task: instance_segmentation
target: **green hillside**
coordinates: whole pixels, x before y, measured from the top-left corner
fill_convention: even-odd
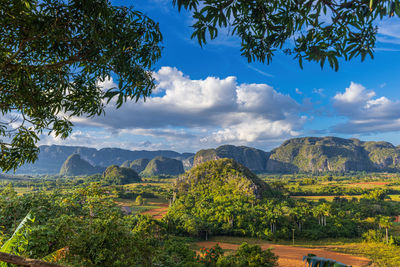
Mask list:
[[[137,172],[138,173],[142,172],[146,167],[150,161],[149,159],[143,158],[142,159],[138,159],[131,162],[129,166],[131,168]]]
[[[260,172],[264,172],[266,168],[269,155],[270,154],[266,152],[258,149],[242,146],[224,145],[215,149],[211,149],[201,150],[196,153],[194,160],[194,166],[196,166],[210,160],[213,160],[223,158],[230,158],[242,164],[248,168],[253,171]]]
[[[227,234],[237,233],[238,234],[253,231],[249,227],[252,215],[249,215],[249,210],[258,200],[271,194],[270,187],[244,166],[231,159],[224,158],[203,163],[182,175],[176,181],[175,186],[176,198],[168,213],[167,218],[175,222],[175,226],[179,232],[187,232],[193,235],[201,235],[214,233]]]
[[[82,159],[81,158],[79,154],[71,154],[63,164],[60,170],[59,175],[66,176],[87,175],[93,174],[101,172],[102,171],[93,166],[88,162]]]
[[[231,193],[248,196],[253,196],[259,198],[263,193],[269,189],[268,185],[260,179],[246,167],[231,159],[224,158],[212,161],[208,161],[197,166],[179,177],[176,181],[175,187],[179,195],[180,194],[196,194],[200,191],[205,194],[212,194],[225,195]]]
[[[178,175],[184,173],[183,163],[179,160],[164,157],[160,156],[153,159],[148,163],[146,167],[141,173],[141,175],[145,176],[164,175]]]
[[[383,142],[362,142],[357,139],[346,139],[335,137],[305,137],[287,140],[279,147],[271,151],[271,155],[267,164],[266,172],[319,172],[332,171],[337,172],[360,171],[387,171],[400,169],[400,150],[389,143]]]
[[[104,172],[102,177],[103,181],[107,184],[114,185],[120,185],[132,183],[136,182],[140,182],[141,180],[139,176],[134,170],[130,168],[120,167],[116,165],[110,165]]]

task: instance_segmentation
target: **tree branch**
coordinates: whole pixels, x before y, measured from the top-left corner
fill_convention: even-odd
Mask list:
[[[18,256],[11,254],[0,252],[0,261],[8,263],[15,264],[20,266],[35,267],[62,267],[64,266],[58,264],[46,262],[34,259],[25,258],[20,256]]]
[[[60,67],[62,67],[66,65],[75,63],[83,61],[90,61],[87,59],[85,59],[78,56],[74,56],[66,60],[50,64],[40,65],[24,65],[12,64],[8,64],[8,65],[11,69],[22,68],[28,69],[43,70],[47,70],[56,69]]]

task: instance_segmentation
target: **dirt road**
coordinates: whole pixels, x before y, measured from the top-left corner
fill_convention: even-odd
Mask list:
[[[300,247],[281,245],[270,244],[264,243],[266,244],[261,244],[262,249],[272,248],[274,253],[279,256],[279,261],[278,259],[279,266],[288,267],[304,267],[305,265],[302,260],[303,256],[304,256],[310,253],[318,256],[335,260],[348,265],[352,265],[354,267],[361,267],[368,266],[372,263],[369,259],[330,251],[322,249],[316,249]],[[200,247],[210,248],[214,246],[218,243],[221,248],[229,250],[237,250],[240,245],[236,244],[225,243],[221,243],[209,241],[195,243]]]

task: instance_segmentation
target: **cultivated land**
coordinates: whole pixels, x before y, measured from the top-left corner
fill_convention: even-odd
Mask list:
[[[377,240],[370,240],[366,241],[362,238],[317,238],[313,240],[297,237],[297,229],[295,233],[295,246],[292,245],[292,232],[285,237],[271,239],[228,236],[215,236],[210,233],[209,240],[204,240],[204,236],[185,241],[192,249],[197,250],[202,247],[210,248],[218,243],[227,255],[234,253],[242,242],[260,245],[262,249],[272,248],[274,253],[279,256],[278,262],[280,266],[303,266],[302,257],[310,253],[323,257],[332,259],[353,266],[400,266],[400,247],[396,245],[397,238],[400,234],[400,224],[394,221],[389,228],[389,234],[392,244],[386,244]],[[397,208],[400,204],[400,175],[389,173],[371,173],[331,174],[322,175],[300,174],[285,175],[261,174],[260,178],[273,188],[280,188],[283,194],[297,201],[303,201],[315,203],[323,202],[334,203],[346,198],[348,202],[363,199],[376,190],[382,190],[385,194],[381,201],[394,204]],[[154,219],[162,221],[168,210],[176,177],[167,178],[149,177],[138,183],[133,183],[120,186],[106,186],[107,194],[117,205],[127,208],[128,213],[148,215]],[[63,192],[71,192],[85,184],[89,177],[73,177],[69,178],[51,177],[30,177],[22,176],[15,179],[0,180],[0,190],[6,187],[11,181],[15,190],[20,196],[38,192],[50,194],[56,190]],[[142,204],[137,202],[137,196],[142,196],[144,200]],[[394,220],[395,216],[390,216]]]

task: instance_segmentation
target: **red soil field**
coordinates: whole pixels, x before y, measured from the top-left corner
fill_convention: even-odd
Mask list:
[[[390,183],[388,182],[361,182],[359,183],[351,183],[351,185],[355,185],[359,184],[360,185],[364,184],[377,185],[386,185]]]
[[[142,212],[142,214],[146,214],[151,216],[155,219],[161,219],[167,212],[169,205],[165,203],[164,204],[162,203],[163,204],[158,204],[159,208],[152,209],[144,212]]]
[[[329,258],[354,267],[362,267],[371,265],[371,260],[364,258],[325,250],[321,248],[317,249],[291,246],[270,244],[265,243],[260,245],[262,249],[272,248],[274,253],[279,256],[278,262],[279,266],[288,267],[302,267],[306,264],[302,261],[302,257],[310,253],[317,255],[319,257]],[[214,246],[218,243],[222,249],[233,250],[237,250],[240,245],[227,243],[221,243],[209,241],[195,243],[200,247],[210,248]]]

